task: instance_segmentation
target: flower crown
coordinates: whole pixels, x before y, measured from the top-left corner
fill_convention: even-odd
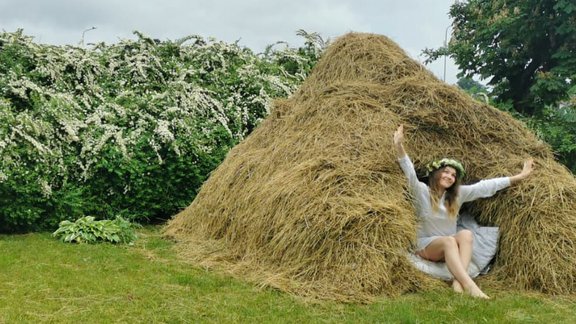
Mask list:
[[[446,158],[442,158],[444,159],[433,161],[426,165],[427,173],[426,171],[426,176],[428,176],[434,171],[443,167],[448,166],[453,167],[457,172],[457,177],[460,181],[465,175],[465,170],[463,166],[459,161],[452,159]]]

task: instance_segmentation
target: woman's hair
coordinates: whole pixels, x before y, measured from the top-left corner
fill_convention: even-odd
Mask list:
[[[452,186],[445,190],[445,199],[444,203],[450,217],[457,217],[459,209],[457,201],[458,191],[460,183],[460,178],[455,176],[455,181]],[[440,181],[441,172],[446,166],[433,170],[430,174],[428,184],[430,191],[430,195],[431,203],[433,210],[437,210],[439,206],[439,202],[440,198],[439,194],[440,190],[439,179]]]

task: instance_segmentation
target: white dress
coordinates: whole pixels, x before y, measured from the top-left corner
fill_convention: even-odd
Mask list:
[[[408,180],[408,187],[413,197],[416,211],[419,218],[418,238],[416,251],[422,250],[435,239],[442,236],[451,236],[457,233],[457,217],[450,217],[444,204],[444,194],[440,199],[438,209],[434,211],[431,204],[429,187],[418,179],[412,162],[407,155],[399,159],[400,165]],[[510,181],[508,177],[500,177],[491,179],[483,180],[471,185],[460,185],[456,203],[459,208],[463,203],[475,200],[479,198],[486,198],[491,196],[500,190],[510,186]]]

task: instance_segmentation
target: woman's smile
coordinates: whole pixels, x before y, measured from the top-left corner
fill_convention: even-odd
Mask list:
[[[442,188],[447,189],[451,187],[454,183],[456,180],[456,176],[457,174],[455,169],[451,167],[447,166],[446,165],[441,171],[439,182]]]

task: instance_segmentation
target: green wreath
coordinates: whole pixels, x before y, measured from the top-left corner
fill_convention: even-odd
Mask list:
[[[429,176],[432,172],[441,168],[447,166],[453,167],[457,172],[457,177],[460,181],[465,175],[465,170],[462,164],[458,161],[454,159],[444,158],[443,159],[434,161],[426,165],[427,172],[425,176]]]

